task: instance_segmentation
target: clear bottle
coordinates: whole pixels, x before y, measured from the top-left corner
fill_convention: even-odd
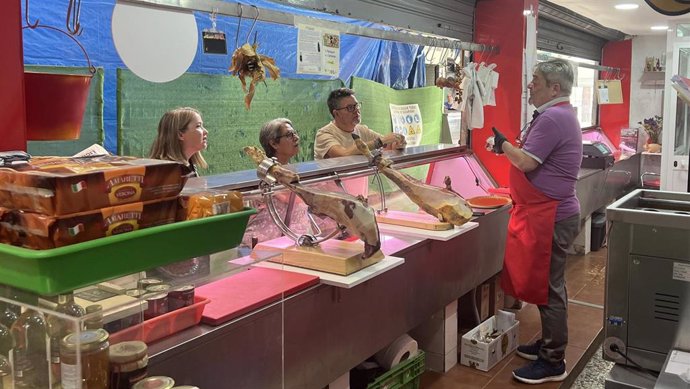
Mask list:
[[[0,325],[0,355],[1,355],[9,359],[11,350],[14,348],[14,340],[10,332],[9,328],[1,324]]]
[[[5,302],[0,301],[0,323],[8,328],[11,328],[12,324],[17,320],[18,316],[14,310],[10,309],[9,304]]]
[[[2,355],[0,355],[0,389],[14,389],[14,378],[12,372],[12,367],[9,359]]]
[[[102,312],[103,308],[101,304],[93,304],[86,307],[86,317],[84,321],[84,326],[86,330],[102,329],[104,324]]]
[[[43,314],[30,307],[26,307],[25,311],[21,314],[10,330],[15,343],[11,353],[12,357],[11,361],[14,367],[15,386],[18,388],[45,388],[49,386],[49,368],[47,354],[47,328],[45,319]],[[35,296],[28,299],[27,303],[36,306],[39,298]]]
[[[76,320],[71,320],[55,315],[47,315],[47,331],[50,338],[50,357],[52,380],[54,384],[58,383],[61,376],[60,368],[61,364],[60,357],[60,341],[67,335],[76,331],[78,324]],[[84,308],[76,303],[72,293],[58,295],[58,303],[54,311],[70,316],[75,317],[85,316],[86,312]]]

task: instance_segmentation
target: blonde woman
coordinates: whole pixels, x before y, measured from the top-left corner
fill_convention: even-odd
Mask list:
[[[166,112],[159,121],[157,136],[151,148],[149,158],[177,161],[188,167],[188,176],[193,177],[198,176],[197,166],[206,169],[208,165],[200,152],[206,149],[208,132],[204,127],[200,112],[194,108],[186,107],[181,107]]]

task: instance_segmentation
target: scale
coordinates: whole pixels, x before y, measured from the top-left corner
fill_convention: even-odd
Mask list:
[[[605,143],[597,141],[583,141],[583,156],[581,166],[582,168],[599,169],[606,169],[614,165],[614,161],[613,153]]]

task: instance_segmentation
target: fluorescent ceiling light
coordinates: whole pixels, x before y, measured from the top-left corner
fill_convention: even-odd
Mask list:
[[[649,28],[652,30],[668,30],[668,26],[664,25],[657,25],[659,26],[653,26]]]
[[[638,4],[628,3],[623,3],[615,5],[615,8],[619,10],[631,10],[639,8],[639,6]]]

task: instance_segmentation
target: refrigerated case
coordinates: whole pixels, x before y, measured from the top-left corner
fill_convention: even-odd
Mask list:
[[[109,318],[128,319],[137,324],[127,329],[112,329],[111,340],[144,339],[148,344],[148,375],[170,376],[180,385],[193,385],[205,388],[249,387],[254,388],[287,388],[324,387],[390,343],[501,270],[509,209],[508,205],[492,210],[484,210],[475,217],[478,227],[447,241],[382,233],[381,240],[384,254],[399,257],[405,261],[349,286],[335,286],[324,277],[313,282],[303,282],[299,288],[273,288],[269,297],[262,295],[266,282],[278,287],[296,271],[279,265],[270,282],[260,275],[264,258],[251,257],[249,248],[236,243],[220,250],[213,248],[195,254],[198,266],[189,263],[189,258],[176,258],[170,266],[190,270],[171,275],[155,266],[136,273],[76,287],[75,295],[107,292],[116,294],[135,287],[142,277],[169,275],[168,281],[174,285],[195,284],[198,292],[209,285],[231,285],[230,292],[213,295],[216,301],[205,301],[197,296],[196,305],[166,321],[143,320],[149,305],[144,299],[136,298],[128,304],[116,305],[102,313]],[[410,173],[439,186],[448,172],[452,172],[453,187],[466,197],[483,194],[494,184],[469,149],[454,145],[416,146],[387,154],[399,168],[415,168]],[[374,171],[362,155],[291,165],[300,175],[303,185],[333,185],[339,180],[373,179]],[[240,190],[249,203],[262,196],[255,170],[191,179],[185,190],[223,189]],[[195,240],[219,239],[230,226],[218,226],[215,230],[174,236],[164,242],[167,251],[152,246],[145,254],[155,258],[159,253],[186,252],[183,248]],[[49,296],[41,295],[37,309],[47,316],[55,315],[67,320],[72,328],[82,328],[90,316],[71,318],[56,313]],[[411,203],[388,183],[383,182],[388,209],[411,209]],[[202,314],[212,304],[235,305],[232,315],[211,323]],[[381,207],[381,193],[378,185],[369,184],[373,208]],[[101,261],[116,261],[133,253],[124,251],[115,256],[106,255],[93,259],[94,268]],[[28,307],[26,303],[6,297],[5,302]],[[88,274],[90,264],[81,269]],[[274,187],[278,195],[284,188]]]

